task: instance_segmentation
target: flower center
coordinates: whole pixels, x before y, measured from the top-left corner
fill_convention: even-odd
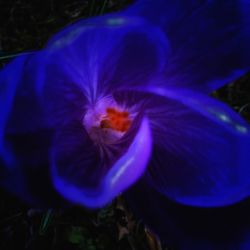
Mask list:
[[[100,127],[103,128],[108,128],[121,132],[127,132],[131,125],[131,120],[129,116],[129,112],[127,111],[120,111],[114,108],[110,108],[110,107],[106,109],[106,114],[103,118],[100,123]]]
[[[120,107],[117,104],[113,99],[109,98],[104,98],[98,101],[94,107],[89,107],[83,119],[83,124],[92,140],[99,145],[103,145],[112,143],[118,140],[128,131],[132,124],[133,119],[135,115],[130,113],[126,108]]]

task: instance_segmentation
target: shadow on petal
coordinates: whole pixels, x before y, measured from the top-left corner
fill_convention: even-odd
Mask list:
[[[124,194],[129,206],[138,218],[143,220],[160,238],[168,247],[173,247],[173,249],[198,250],[202,249],[207,250],[219,250],[224,249],[233,250],[237,249],[248,250],[250,245],[249,237],[250,229],[249,209],[250,201],[249,199],[230,206],[217,208],[201,208],[181,205],[170,200],[160,193],[150,185],[144,177],[132,187]]]

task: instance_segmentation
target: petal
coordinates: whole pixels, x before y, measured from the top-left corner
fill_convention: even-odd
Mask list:
[[[0,114],[0,158],[3,163],[4,161],[6,165],[10,165],[12,160],[10,155],[5,148],[6,146],[4,142],[4,136],[5,132],[6,124],[9,118],[12,108],[14,100],[18,86],[20,83],[22,75],[23,67],[27,58],[27,56],[20,56],[5,67],[0,73],[0,107],[1,105]]]
[[[62,203],[61,197],[56,193],[51,184],[48,168],[48,150],[50,147],[50,143],[53,130],[49,128],[42,114],[37,98],[35,89],[36,83],[34,76],[36,72],[36,54],[29,56],[24,56],[18,57],[5,67],[0,73],[0,81],[1,87],[0,101],[1,105],[0,114],[0,131],[1,135],[0,148],[0,185],[11,192],[23,199],[34,206],[43,207],[54,206]]]
[[[172,86],[186,88],[190,88],[208,93],[238,78],[246,73],[250,70],[250,52],[249,48],[250,40],[250,4],[249,0],[195,1],[168,1],[160,0],[156,1],[150,0],[141,0],[127,11],[133,15],[141,15],[152,22],[156,25],[160,25],[165,31],[169,39],[171,50],[169,58],[169,66],[166,70],[166,78],[168,86]]]
[[[114,162],[112,167],[107,170],[103,176],[103,169],[101,165],[102,163],[98,157],[97,149],[91,143],[83,132],[83,128],[79,126],[75,127],[73,131],[65,130],[62,134],[64,138],[59,135],[59,140],[55,141],[55,145],[52,151],[51,161],[52,167],[52,179],[55,187],[61,195],[71,202],[94,208],[100,207],[110,202],[113,198],[133,184],[142,174],[145,170],[151,153],[151,136],[148,121],[145,117],[141,123],[138,132],[125,152]]]
[[[63,58],[58,53],[58,57],[54,57],[47,51],[45,50],[40,52],[37,56],[39,64],[37,70],[34,83],[36,83],[34,86],[37,99],[43,110],[43,116],[45,116],[50,127],[57,128],[74,120],[81,120],[86,111],[87,99],[85,90],[82,84],[82,79],[80,74],[82,69],[74,64],[74,57],[69,58],[62,56]]]
[[[134,85],[144,85],[149,83],[153,75],[157,74],[162,71],[166,64],[168,49],[168,41],[162,31],[158,28],[153,26],[142,19],[137,17],[128,17],[121,15],[106,15],[108,16],[98,17],[93,19],[81,21],[69,27],[51,39],[46,48],[47,56],[47,60],[52,67],[49,71],[53,72],[55,66],[62,71],[68,71],[72,70],[76,80],[75,84],[78,84],[87,97],[89,102],[94,102],[99,98],[103,97],[121,86]]]
[[[151,92],[146,93],[146,87],[141,92],[125,91],[116,94],[116,98],[122,102],[126,99],[126,102],[130,105],[141,105],[150,121],[154,141],[153,154],[146,173],[147,179],[157,190],[174,200],[187,205],[204,206],[219,206],[234,203],[244,198],[249,195],[250,189],[249,153],[250,147],[250,127],[235,113],[225,105],[209,97],[189,91],[166,91],[163,89],[150,89]]]
[[[129,207],[138,219],[142,219],[147,226],[157,234],[167,247],[175,249],[196,250],[204,249],[205,250],[215,250],[224,249],[233,250],[235,249],[248,250],[250,244],[249,240],[250,224],[249,211],[250,199],[232,206],[220,208],[202,208],[183,206],[168,199],[146,183],[145,177],[143,178],[125,193],[125,197]]]
[[[33,133],[8,135],[5,136],[6,141],[11,149],[11,155],[15,164],[10,166],[12,167],[1,171],[1,184],[5,189],[14,194],[19,198],[30,204],[31,206],[40,208],[57,207],[65,206],[67,203],[55,190],[51,182],[48,157],[49,153],[49,149],[51,146],[51,138],[53,134],[53,131],[44,129]]]

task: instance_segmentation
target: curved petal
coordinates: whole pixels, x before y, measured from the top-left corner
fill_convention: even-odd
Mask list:
[[[51,137],[53,133],[53,129],[49,127],[43,114],[42,109],[37,99],[36,90],[36,83],[34,75],[36,75],[37,58],[35,54],[28,56],[22,56],[15,59],[0,72],[0,83],[1,85],[0,98],[1,107],[0,112],[0,131],[1,135],[0,148],[0,182],[1,186],[33,205],[41,207],[54,206],[62,203],[62,199],[53,189],[48,172],[48,150],[50,147]]]
[[[20,134],[6,135],[5,137],[6,141],[11,148],[11,153],[14,163],[10,168],[1,171],[1,185],[7,190],[34,207],[44,208],[65,206],[67,203],[55,190],[51,182],[51,178],[49,168],[49,159],[48,161],[49,149],[51,146],[51,139],[53,135],[53,131],[44,129],[36,132],[30,132],[26,134]]]
[[[10,155],[7,151],[5,147],[6,147],[4,140],[6,125],[10,115],[13,105],[17,90],[19,84],[20,84],[23,72],[23,68],[27,58],[27,56],[20,56],[5,67],[0,73],[0,107],[1,105],[0,114],[0,158],[7,166],[11,165],[12,160]]]
[[[168,199],[163,195],[158,192],[148,184],[143,178],[124,194],[129,206],[137,217],[145,222],[147,226],[157,234],[167,247],[175,249],[196,250],[204,249],[205,250],[215,250],[224,249],[233,250],[235,249],[248,250],[250,245],[249,237],[250,227],[249,209],[250,199],[232,206],[220,208],[202,208],[183,206]]]
[[[146,173],[147,180],[161,192],[170,198],[183,204],[199,206],[219,206],[234,203],[248,196],[250,191],[250,178],[249,161],[250,139],[250,126],[239,116],[231,110],[225,105],[209,97],[190,91],[166,91],[163,89],[150,89],[151,92],[146,93],[146,87],[143,92],[124,91],[116,94],[116,99],[122,102],[125,100],[130,105],[141,105],[150,121],[154,141],[153,154]]]
[[[43,110],[43,116],[45,116],[50,127],[57,128],[71,122],[72,120],[81,121],[86,111],[87,101],[86,93],[84,88],[80,74],[82,70],[77,63],[74,66],[74,57],[64,57],[63,52],[56,57],[51,57],[48,51],[45,50],[40,52],[37,56],[39,64],[37,67],[34,84],[36,98]]]
[[[166,78],[168,86],[172,86],[186,88],[190,88],[208,93],[238,78],[246,73],[250,70],[250,52],[249,48],[250,40],[250,0],[234,0],[208,1],[202,0],[192,1],[176,0],[178,1],[150,0],[140,0],[135,5],[130,7],[126,12],[132,15],[139,15],[144,17],[162,28],[166,33],[169,39],[171,50],[169,58],[169,65],[166,71]]]
[[[163,33],[159,28],[155,27],[138,17],[127,17],[123,15],[108,15],[87,20],[81,21],[69,27],[58,34],[50,41],[45,49],[47,59],[45,60],[49,62],[49,71],[57,70],[72,72],[75,76],[75,84],[78,84],[87,97],[89,102],[92,103],[121,86],[147,84],[149,83],[153,75],[160,73],[165,66],[167,58],[168,48],[168,41]]]
[[[125,153],[116,161],[110,169],[106,170],[103,177],[103,171],[100,167],[101,162],[94,155],[99,156],[93,149],[90,142],[87,141],[83,134],[70,131],[68,135],[64,133],[62,134],[66,137],[60,139],[64,140],[64,143],[56,140],[56,143],[60,143],[62,145],[55,145],[55,147],[52,151],[51,161],[52,167],[52,179],[55,187],[61,195],[71,202],[94,208],[100,207],[111,201],[112,199],[131,185],[142,175],[146,168],[151,152],[151,136],[148,121],[145,117],[141,123],[140,127],[132,142]],[[82,137],[76,136],[78,134],[82,134]],[[80,128],[81,132],[84,129]]]

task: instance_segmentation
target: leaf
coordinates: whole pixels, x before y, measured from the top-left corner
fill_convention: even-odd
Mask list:
[[[72,226],[70,231],[68,235],[68,241],[73,244],[81,245],[85,242],[84,233],[84,229],[82,227],[76,226]]]
[[[51,209],[49,209],[42,218],[41,223],[39,230],[39,235],[43,235],[46,234],[47,230],[51,223],[52,219],[52,218],[54,215],[53,210]]]

